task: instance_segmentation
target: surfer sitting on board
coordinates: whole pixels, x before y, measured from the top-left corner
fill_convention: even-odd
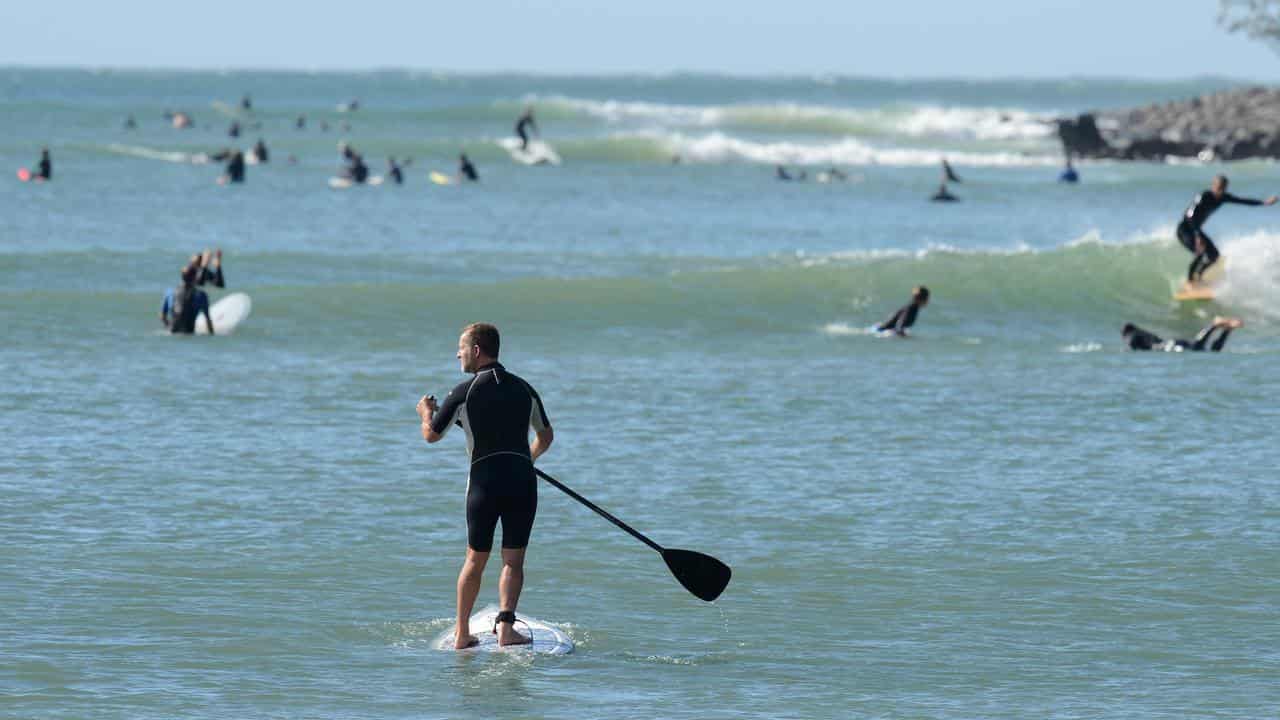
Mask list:
[[[475,182],[479,180],[478,174],[474,166],[464,152],[459,155],[459,177],[465,180]]]
[[[207,294],[196,286],[197,268],[189,265],[180,270],[181,284],[177,287],[166,292],[161,314],[162,321],[172,334],[193,334],[198,316],[203,313],[210,336],[215,334],[212,320],[210,314]]]
[[[234,150],[230,155],[226,165],[224,174],[218,180],[219,184],[236,183],[243,183],[245,176],[245,160],[243,152],[239,150]]]
[[[264,140],[260,138],[255,144],[252,149],[252,153],[257,163],[264,164],[269,162],[269,152],[265,144]]]
[[[42,180],[47,181],[51,180],[52,170],[50,152],[47,147],[41,149],[40,159],[36,165],[35,170],[31,177],[32,180]]]
[[[912,297],[910,303],[897,310],[890,318],[875,327],[876,332],[890,332],[901,337],[907,336],[906,330],[912,326],[916,319],[918,312],[928,304],[930,294],[928,289],[923,286],[918,286],[912,289]]]
[[[533,463],[553,442],[552,428],[541,401],[533,387],[498,363],[500,339],[496,326],[477,322],[464,328],[457,344],[461,370],[474,376],[455,387],[439,407],[434,396],[424,396],[416,406],[424,439],[429,443],[437,443],[455,422],[466,432],[471,461],[466,500],[468,548],[457,582],[457,632],[454,645],[459,650],[479,643],[468,627],[470,615],[480,588],[483,571],[491,551],[496,525],[501,519],[503,530],[501,557],[503,566],[499,581],[499,609],[495,629],[499,645],[528,644],[532,639],[514,631],[515,612],[523,584],[523,562],[536,512],[537,488]],[[527,440],[530,427],[535,431],[534,442]]]
[[[388,167],[387,174],[395,184],[403,184],[403,173],[401,168],[393,156],[388,156],[387,161]]]
[[[1274,195],[1264,200],[1237,197],[1226,192],[1229,180],[1223,175],[1218,175],[1213,178],[1211,188],[1198,194],[1187,208],[1177,228],[1177,236],[1181,244],[1195,255],[1188,269],[1187,280],[1188,285],[1200,283],[1206,270],[1219,259],[1220,254],[1211,238],[1203,231],[1202,226],[1215,211],[1224,203],[1232,203],[1248,205],[1274,205],[1278,198]]]
[[[354,183],[364,183],[368,177],[368,169],[363,160],[362,156],[358,153],[346,143],[342,142],[339,146],[345,165],[339,176],[351,179]]]
[[[521,140],[520,150],[526,150],[528,145],[529,139],[526,128],[531,128],[536,135],[538,130],[533,117],[533,107],[528,105],[519,117],[515,126],[515,133]]]
[[[1242,327],[1242,321],[1236,318],[1219,317],[1214,318],[1213,322],[1200,331],[1193,340],[1178,339],[1166,340],[1131,323],[1126,323],[1122,329],[1122,336],[1129,349],[1140,351],[1161,350],[1167,352],[1196,351],[1205,351],[1208,344],[1208,351],[1219,352],[1223,348],[1232,330]],[[1209,346],[1210,339],[1215,329],[1220,331],[1217,339]]]

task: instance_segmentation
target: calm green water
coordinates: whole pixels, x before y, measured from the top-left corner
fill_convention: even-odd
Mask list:
[[[1280,358],[1280,217],[1275,210],[1227,207],[1208,226],[1229,259],[1219,303],[1178,307],[1167,299],[1188,258],[1171,236],[1179,211],[1221,166],[1083,165],[1080,187],[1058,186],[1056,147],[1042,120],[1054,114],[1184,96],[1226,83],[951,83],[829,79],[107,73],[0,71],[0,162],[9,174],[52,146],[56,181],[40,186],[0,181],[0,589],[0,716],[54,718],[745,717],[1112,718],[1269,717],[1280,704],[1280,500],[1276,361]],[[685,594],[652,552],[548,486],[543,486],[521,611],[563,626],[579,645],[567,658],[461,657],[428,646],[452,622],[454,581],[464,548],[465,443],[423,444],[412,404],[461,380],[452,352],[460,326],[483,318],[503,328],[505,364],[537,385],[558,432],[541,467],[666,545],[710,552],[734,566],[734,581],[714,606]],[[188,253],[216,245],[225,249],[228,290],[251,294],[254,314],[232,337],[178,339],[157,332],[160,297]],[[242,147],[263,136],[275,155],[237,188],[216,187],[217,166],[163,160],[226,146],[227,106],[249,91],[257,105]],[[1124,321],[1186,338],[1219,312],[1246,320],[1220,355],[1128,354],[1118,343]],[[406,186],[329,190],[343,137],[365,152],[377,173],[384,155],[414,156]],[[565,165],[518,167],[496,144],[528,101]],[[910,341],[878,340],[862,331],[900,305],[918,282],[935,292]],[[775,183],[774,164],[847,170],[848,184]],[[1225,167],[1244,196],[1276,191],[1272,164]],[[478,163],[480,186],[435,187],[427,170],[450,172],[461,148]],[[929,205],[944,152],[964,179],[954,206]],[[198,129],[172,131],[159,115],[167,108],[193,113]],[[480,602],[497,596],[492,567]],[[359,112],[333,110],[358,97]]]

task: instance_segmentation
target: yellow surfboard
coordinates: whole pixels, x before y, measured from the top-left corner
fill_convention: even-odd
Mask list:
[[[450,185],[454,183],[454,179],[452,177],[436,171],[429,172],[429,177],[432,182],[438,185]]]
[[[1196,301],[1207,301],[1215,299],[1215,294],[1213,288],[1206,284],[1193,284],[1184,282],[1173,295],[1174,300],[1181,302]]]

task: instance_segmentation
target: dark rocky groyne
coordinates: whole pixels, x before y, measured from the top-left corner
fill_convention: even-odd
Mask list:
[[[1078,157],[1162,161],[1169,157],[1232,160],[1256,158],[1280,158],[1280,88],[1250,87],[1201,96],[1189,100],[1149,105],[1131,109],[1094,112],[1057,120],[1059,135],[1067,151]]]

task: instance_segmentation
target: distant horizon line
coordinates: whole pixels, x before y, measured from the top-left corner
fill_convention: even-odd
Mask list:
[[[1211,73],[1176,77],[1166,76],[1076,74],[1051,75],[881,75],[824,71],[764,73],[701,69],[655,70],[625,70],[584,72],[553,70],[528,70],[435,68],[404,66],[381,66],[361,68],[277,66],[229,66],[211,67],[191,66],[43,64],[0,62],[0,71],[26,70],[45,71],[79,71],[91,73],[158,73],[195,74],[270,73],[304,75],[345,74],[385,74],[392,73],[479,77],[514,76],[554,78],[589,78],[666,77],[695,76],[762,80],[795,79],[812,80],[816,82],[842,80],[869,80],[893,82],[999,82],[1088,81],[1157,83],[1172,84],[1205,81],[1215,81],[1245,84],[1280,85],[1280,79],[1274,80]]]

